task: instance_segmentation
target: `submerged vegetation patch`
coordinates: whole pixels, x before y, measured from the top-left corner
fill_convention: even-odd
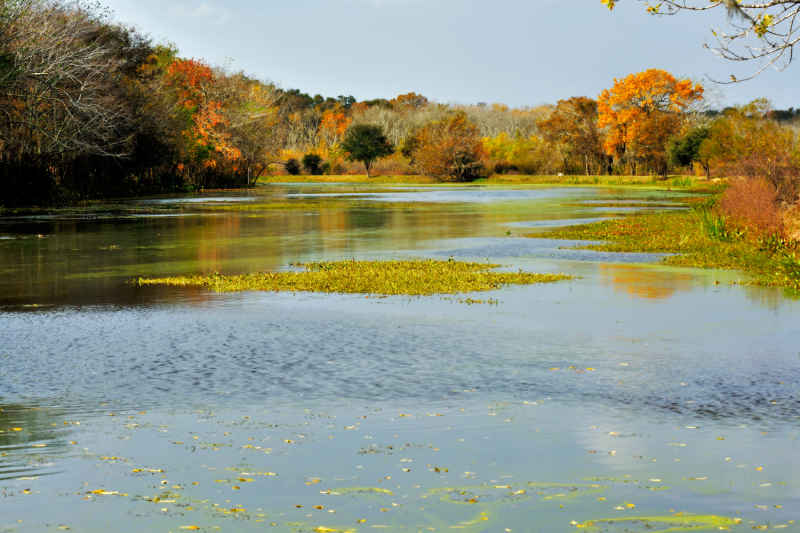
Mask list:
[[[526,285],[570,280],[573,276],[519,272],[492,272],[501,265],[485,263],[431,260],[389,261],[353,261],[312,262],[295,265],[302,267],[303,271],[271,272],[235,276],[211,275],[138,280],[139,285],[201,286],[217,292],[264,291],[291,292],[343,293],[386,295],[420,295],[451,294],[497,290],[506,285]]]
[[[690,212],[649,213],[622,219],[606,220],[589,224],[570,227],[557,231],[526,234],[529,238],[576,240],[597,242],[577,244],[576,249],[612,252],[662,253],[676,254],[662,258],[662,263],[677,266],[739,270],[753,276],[753,280],[745,282],[749,284],[779,286],[800,290],[800,256],[797,243],[776,239],[749,239],[744,236],[720,233],[706,211],[695,210]]]

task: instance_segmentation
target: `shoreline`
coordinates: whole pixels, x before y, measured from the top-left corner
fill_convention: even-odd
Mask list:
[[[522,234],[523,238],[581,241],[568,248],[574,249],[621,253],[636,252],[672,254],[660,259],[661,264],[670,266],[739,271],[753,278],[739,283],[745,285],[770,286],[782,287],[793,293],[786,296],[796,297],[800,295],[800,257],[798,253],[798,242],[775,238],[755,238],[746,236],[715,238],[707,226],[707,220],[699,209],[688,211],[675,211],[639,214],[627,217],[562,228],[554,231]]]

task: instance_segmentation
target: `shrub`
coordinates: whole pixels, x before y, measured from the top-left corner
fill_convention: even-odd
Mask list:
[[[291,175],[295,176],[301,174],[301,166],[299,161],[295,158],[291,158],[286,162],[285,167],[286,172]]]
[[[511,171],[515,171],[519,170],[516,165],[506,161],[500,161],[494,165],[494,174],[505,174]]]
[[[784,211],[784,229],[786,238],[800,242],[800,206],[796,205]]]
[[[772,235],[783,235],[783,229],[782,214],[778,205],[778,197],[776,189],[763,179],[736,179],[722,196],[720,202],[720,208],[723,214],[729,218],[726,222],[732,229],[744,231],[756,238]]]
[[[307,174],[312,175],[322,175],[322,170],[321,166],[322,164],[322,157],[314,153],[308,153],[302,157],[302,163],[303,167]]]
[[[331,163],[330,168],[330,175],[343,175],[347,172],[347,168],[340,159],[336,159],[335,161]]]

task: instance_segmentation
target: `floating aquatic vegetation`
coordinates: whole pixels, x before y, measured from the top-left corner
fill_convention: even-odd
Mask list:
[[[686,208],[687,206],[681,203],[673,202],[646,202],[585,202],[579,203],[577,202],[561,204],[564,206],[577,207],[602,208],[667,208],[671,209],[682,208]]]
[[[480,292],[500,289],[505,285],[527,285],[539,283],[549,283],[572,279],[572,276],[518,272],[490,272],[500,266],[496,264],[452,261],[426,260],[400,261],[353,261],[312,262],[301,264],[303,271],[271,272],[233,276],[214,275],[153,279],[138,279],[140,285],[202,286],[217,292],[268,291],[287,292],[350,293],[372,295],[419,295],[452,294],[467,292]]]
[[[578,244],[575,249],[613,252],[659,253],[678,254],[662,258],[663,263],[676,266],[739,270],[755,276],[755,280],[740,282],[758,285],[773,285],[794,288],[800,288],[800,263],[793,244],[777,244],[772,250],[763,242],[755,242],[751,239],[741,238],[724,241],[716,240],[705,228],[701,211],[645,214],[623,219],[607,220],[590,224],[574,226],[559,231],[525,234],[524,237],[543,239],[558,239],[600,242]]]
[[[742,521],[723,517],[707,515],[691,516],[676,515],[665,517],[645,517],[592,520],[588,521],[584,524],[578,524],[577,527],[585,527],[589,530],[601,533],[645,531],[652,533],[660,533],[694,531],[714,529],[719,530],[728,530],[730,526],[736,525]]]

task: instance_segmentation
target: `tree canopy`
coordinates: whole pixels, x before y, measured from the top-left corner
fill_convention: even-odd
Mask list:
[[[485,152],[477,127],[469,121],[465,113],[458,112],[442,119],[428,124],[413,136],[411,153],[417,165],[424,173],[448,180],[461,182],[473,180],[479,176],[484,167],[483,160]]]
[[[345,158],[349,161],[357,161],[363,163],[366,169],[367,177],[370,177],[370,172],[373,165],[377,160],[388,156],[394,153],[395,147],[389,140],[380,126],[372,124],[356,124],[349,129],[345,138],[340,147],[347,154]]]
[[[680,131],[684,116],[692,104],[703,97],[703,87],[688,80],[679,80],[666,71],[655,69],[629,75],[621,80],[616,80],[613,87],[602,92],[598,100],[599,117],[597,126],[608,129],[604,145],[607,154],[623,157],[629,152],[659,172],[662,176],[666,176],[667,166],[666,142]]]

